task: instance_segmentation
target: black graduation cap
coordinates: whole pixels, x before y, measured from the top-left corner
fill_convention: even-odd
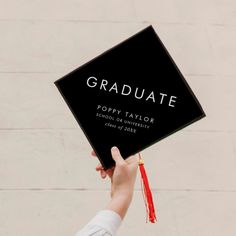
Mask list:
[[[107,169],[111,167],[115,164],[111,156],[111,147],[116,146],[120,149],[122,156],[126,158],[133,154],[137,153],[158,141],[196,121],[204,117],[205,113],[192,91],[156,33],[151,25],[83,65],[58,80],[54,82],[86,136],[104,168]]]

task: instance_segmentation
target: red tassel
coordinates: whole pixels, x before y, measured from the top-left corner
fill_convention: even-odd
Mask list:
[[[150,189],[148,180],[144,165],[144,163],[141,157],[140,152],[139,155],[139,167],[141,175],[141,183],[144,200],[146,208],[147,216],[149,216],[149,220],[151,223],[155,223],[156,219],[155,209],[152,196],[152,193]],[[147,223],[147,218],[146,221]]]

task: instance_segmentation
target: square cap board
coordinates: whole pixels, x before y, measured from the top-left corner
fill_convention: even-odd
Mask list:
[[[122,156],[126,158],[148,147],[158,141],[196,121],[204,117],[205,113],[189,86],[152,26],[150,25],[134,35],[54,82],[97,155],[101,163],[105,169],[112,167],[115,163],[112,158],[111,153],[111,147],[116,146],[120,149]]]

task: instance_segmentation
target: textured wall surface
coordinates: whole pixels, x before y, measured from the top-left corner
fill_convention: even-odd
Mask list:
[[[0,236],[64,236],[74,235],[96,212],[104,207],[109,199],[109,181],[100,179],[95,170],[97,160],[90,156],[91,147],[53,83],[57,79],[150,24],[152,24],[202,104],[207,117],[142,152],[152,187],[158,215],[158,223],[154,225],[145,223],[145,211],[138,175],[133,202],[117,235],[127,236],[133,235],[164,236],[230,236],[236,234],[236,66],[236,0],[162,0],[64,0],[60,1],[18,0],[0,1]]]

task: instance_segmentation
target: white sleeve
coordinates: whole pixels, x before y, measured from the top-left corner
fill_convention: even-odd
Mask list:
[[[89,235],[98,236],[115,236],[118,229],[122,221],[120,215],[113,211],[109,210],[100,210],[89,222],[89,223],[84,226],[75,236],[91,236]]]

